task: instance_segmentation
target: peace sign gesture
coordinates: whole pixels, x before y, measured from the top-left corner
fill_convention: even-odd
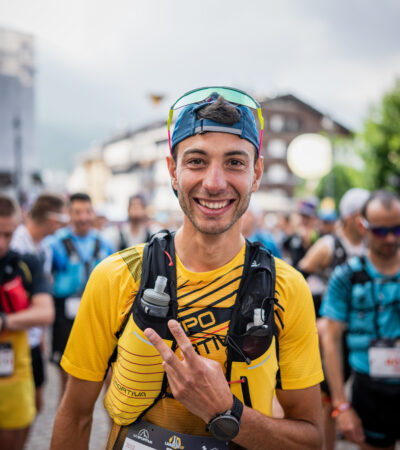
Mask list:
[[[233,402],[233,395],[227,382],[221,366],[218,362],[201,356],[197,354],[181,326],[176,320],[169,320],[168,327],[175,338],[182,354],[182,360],[173,352],[153,329],[147,328],[144,333],[148,340],[156,347],[164,361],[163,367],[167,375],[169,384],[174,398],[181,402],[189,411],[203,419],[207,423],[216,415],[232,408]]]

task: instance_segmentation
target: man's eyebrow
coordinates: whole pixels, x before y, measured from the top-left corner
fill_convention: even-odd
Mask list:
[[[248,152],[243,150],[233,150],[228,152],[223,156],[243,156],[247,158],[250,158],[250,156]]]
[[[242,156],[247,158],[251,158],[248,152],[244,150],[232,150],[225,153],[224,154],[225,157],[236,156]],[[205,155],[205,156],[209,154],[210,153],[205,151],[205,150],[193,148],[193,149],[189,148],[184,151],[182,156],[185,156],[194,154]]]
[[[184,150],[182,156],[185,156],[195,154],[207,155],[207,152],[201,149],[191,148]]]

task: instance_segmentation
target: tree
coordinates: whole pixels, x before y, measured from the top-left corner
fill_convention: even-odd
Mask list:
[[[361,133],[362,145],[361,155],[365,161],[367,182],[370,189],[386,188],[394,191],[400,195],[400,79],[396,79],[394,88],[385,94],[380,104],[371,110],[365,123],[363,132]]]
[[[335,205],[338,206],[341,198],[347,190],[356,187],[365,187],[365,180],[363,174],[352,167],[341,164],[335,164],[331,172],[321,179],[316,188],[315,193],[316,196],[321,199],[325,197],[331,197],[335,200]]]

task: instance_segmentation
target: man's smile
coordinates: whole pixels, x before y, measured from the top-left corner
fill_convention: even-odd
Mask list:
[[[234,200],[233,199],[229,200],[205,200],[203,199],[195,198],[195,201],[201,205],[210,209],[221,209],[225,207],[234,202]]]

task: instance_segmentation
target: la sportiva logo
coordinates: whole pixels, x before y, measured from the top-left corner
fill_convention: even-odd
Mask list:
[[[166,446],[175,450],[180,450],[184,449],[184,446],[181,445],[181,438],[175,435],[174,435],[169,438],[168,442],[164,442]]]

